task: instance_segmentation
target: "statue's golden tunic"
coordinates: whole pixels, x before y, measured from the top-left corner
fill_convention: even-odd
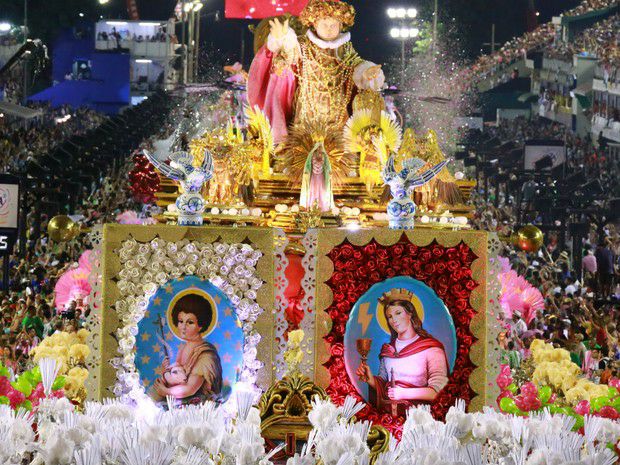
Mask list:
[[[355,87],[353,76],[355,68],[363,62],[349,40],[337,48],[323,48],[312,41],[309,36],[301,37],[299,41],[301,55],[297,71],[298,83],[295,106],[295,123],[336,125],[339,129],[344,126],[349,116],[350,107]]]

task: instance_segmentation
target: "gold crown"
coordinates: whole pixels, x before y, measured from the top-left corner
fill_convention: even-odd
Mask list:
[[[319,20],[325,18],[334,18],[338,20],[342,23],[343,29],[348,29],[354,25],[355,15],[355,8],[343,1],[333,0],[310,0],[306,7],[302,11],[300,15],[300,20],[305,27],[310,27]]]
[[[414,297],[415,297],[414,293],[406,289],[393,289],[383,295],[379,300],[380,304],[386,307],[390,304],[395,301],[402,300],[411,302]]]

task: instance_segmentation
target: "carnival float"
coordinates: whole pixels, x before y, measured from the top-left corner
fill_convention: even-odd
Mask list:
[[[147,202],[153,197],[164,211],[148,224],[130,212],[91,234],[94,248],[63,282],[62,296],[86,293],[96,309],[87,320],[88,331],[51,337],[33,354],[37,368],[16,378],[0,367],[0,421],[0,428],[8,439],[0,449],[1,463],[19,463],[29,455],[39,464],[264,465],[288,460],[289,465],[435,464],[614,463],[620,406],[617,379],[606,385],[588,383],[563,351],[533,343],[531,360],[517,373],[500,363],[498,341],[503,330],[497,318],[503,307],[529,314],[539,308],[541,298],[497,257],[502,245],[497,236],[469,228],[472,207],[466,205],[473,182],[456,179],[435,132],[417,134],[386,106],[382,93],[386,80],[380,65],[362,59],[350,43],[356,10],[344,1],[311,0],[299,16],[267,19],[255,29],[255,57],[247,75],[239,66],[230,68],[232,87],[216,100],[189,107],[164,152],[137,153],[131,177],[133,194]],[[518,239],[535,248],[537,241],[530,231],[522,231]]]

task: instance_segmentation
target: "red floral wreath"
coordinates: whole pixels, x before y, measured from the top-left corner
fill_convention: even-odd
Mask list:
[[[434,241],[423,247],[413,245],[405,235],[393,246],[382,246],[374,240],[364,246],[356,246],[347,241],[336,247],[328,255],[334,265],[334,273],[326,283],[333,291],[333,301],[327,311],[333,323],[331,331],[325,338],[330,347],[330,358],[324,365],[330,372],[330,382],[327,391],[334,403],[341,405],[349,394],[364,402],[346,373],[344,358],[344,334],[349,315],[354,305],[372,285],[396,276],[409,276],[424,283],[433,289],[449,309],[455,325],[457,338],[457,357],[447,385],[439,393],[431,405],[431,412],[436,419],[443,419],[451,405],[460,398],[468,404],[474,395],[469,383],[469,378],[475,367],[469,356],[470,348],[476,339],[470,331],[470,323],[475,313],[469,301],[472,290],[479,285],[472,278],[471,265],[477,257],[468,245],[462,242],[453,247],[445,247]],[[372,405],[368,404],[356,417],[383,426],[399,439],[401,435],[403,419],[380,413]]]

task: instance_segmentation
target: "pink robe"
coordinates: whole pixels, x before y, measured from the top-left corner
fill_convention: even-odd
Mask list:
[[[381,367],[379,376],[375,376],[376,386],[376,401],[378,409],[390,413],[391,402],[387,396],[387,391],[390,386],[389,376],[392,370],[394,371],[394,383],[396,387],[409,388],[416,388],[429,387],[438,392],[448,383],[448,363],[442,343],[433,338],[421,338],[414,341],[398,353],[393,343],[384,345],[380,353]],[[420,402],[415,400],[403,400],[397,402],[405,409],[399,408],[399,412]]]
[[[284,70],[280,75],[272,72],[273,62],[273,54],[265,45],[259,51],[252,62],[250,69],[247,87],[248,101],[251,107],[257,106],[262,109],[271,123],[275,144],[280,143],[285,139],[288,133],[287,129],[294,116],[294,100],[296,88],[296,79],[293,70]]]

